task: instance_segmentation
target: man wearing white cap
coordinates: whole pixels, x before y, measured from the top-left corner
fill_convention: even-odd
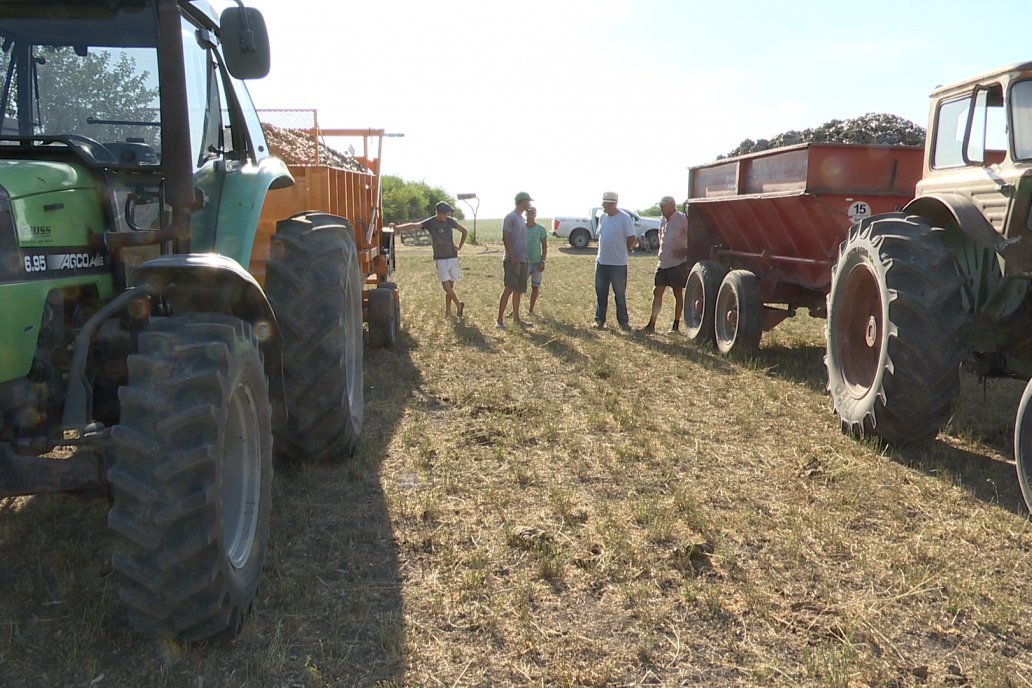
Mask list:
[[[617,319],[622,330],[630,330],[626,301],[627,272],[629,251],[636,245],[636,236],[631,218],[617,208],[618,194],[614,192],[604,192],[602,199],[603,212],[599,225],[598,253],[596,261],[595,286],[597,303],[594,327],[600,329],[605,328],[607,315],[609,290],[612,288],[617,311]]]
[[[686,215],[677,209],[676,202],[672,196],[664,196],[659,202],[662,218],[659,231],[660,241],[659,258],[655,276],[651,316],[648,324],[641,328],[641,332],[654,333],[657,319],[661,310],[664,292],[668,286],[672,289],[675,300],[675,308],[674,317],[670,332],[679,332],[680,315],[683,311],[683,296],[691,265],[687,263],[688,249],[688,223]]]

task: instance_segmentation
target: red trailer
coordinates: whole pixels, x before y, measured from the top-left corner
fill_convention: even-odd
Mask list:
[[[825,317],[832,265],[851,224],[873,215],[896,210],[912,199],[922,172],[923,148],[881,145],[812,143],[770,150],[691,167],[685,209],[689,222],[691,260],[697,260],[688,281],[683,315],[689,339],[715,343],[722,353],[750,354],[756,351],[763,331],[769,330],[803,306],[814,316]]]

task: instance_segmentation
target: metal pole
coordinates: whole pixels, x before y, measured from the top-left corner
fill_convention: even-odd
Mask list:
[[[457,199],[465,202],[470,208],[473,213],[474,224],[471,243],[476,244],[477,242],[477,212],[479,205],[479,199],[476,193],[461,193],[457,195]],[[474,206],[470,203],[470,199],[477,200],[476,206]]]

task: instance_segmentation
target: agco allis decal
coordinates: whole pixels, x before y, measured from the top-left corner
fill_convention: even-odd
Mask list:
[[[79,270],[105,267],[106,263],[105,255],[99,253],[93,254],[84,252],[74,253],[34,254],[24,256],[24,268],[26,272],[32,273],[67,270]]]

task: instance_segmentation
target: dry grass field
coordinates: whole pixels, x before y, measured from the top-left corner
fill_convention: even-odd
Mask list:
[[[465,319],[444,319],[440,289],[426,248],[404,247],[398,258],[404,332],[396,349],[366,351],[366,417],[363,441],[355,458],[332,465],[277,465],[270,555],[254,615],[239,638],[191,646],[149,643],[125,624],[107,555],[106,504],[62,496],[0,501],[0,686],[245,686],[259,688],[346,686],[1032,686],[1032,535],[1010,458],[1010,435],[1021,384],[965,379],[954,419],[935,441],[901,449],[853,441],[840,434],[824,389],[822,322],[801,315],[765,335],[760,356],[742,363],[690,345],[682,336],[593,330],[593,253],[554,244],[534,327],[496,331],[493,325],[501,278],[500,247],[483,241],[463,254]],[[632,325],[645,324],[655,257],[633,257],[628,290]],[[660,324],[665,331],[673,307],[667,304]]]

